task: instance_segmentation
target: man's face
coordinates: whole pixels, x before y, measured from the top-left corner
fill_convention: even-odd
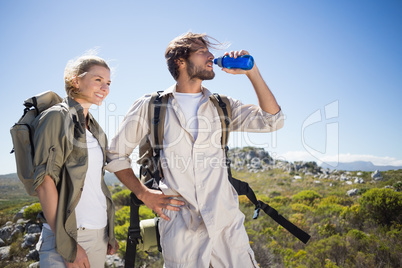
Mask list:
[[[215,74],[213,70],[213,62],[214,56],[202,42],[199,41],[193,44],[194,52],[192,52],[190,56],[186,62],[186,68],[188,75],[191,79],[210,80],[214,78]]]

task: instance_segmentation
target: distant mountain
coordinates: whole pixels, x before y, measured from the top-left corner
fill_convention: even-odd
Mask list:
[[[338,162],[340,163],[333,162],[323,163],[322,162],[321,167],[330,169],[331,170],[338,169],[336,170],[353,171],[373,171],[377,170],[382,171],[395,170],[402,169],[402,166],[382,166],[374,165],[372,162],[368,161],[356,161],[354,162]]]
[[[1,184],[14,183],[18,183],[19,181],[19,179],[16,173],[12,173],[8,174],[0,175],[0,186]]]
[[[16,173],[12,173],[10,174],[0,175],[0,186],[5,185],[11,184],[15,185],[16,184],[20,184],[22,189],[22,183],[20,182],[18,177]],[[111,186],[115,184],[116,183],[120,184],[120,182],[117,178],[113,173],[106,172],[104,177],[105,181],[106,184]]]

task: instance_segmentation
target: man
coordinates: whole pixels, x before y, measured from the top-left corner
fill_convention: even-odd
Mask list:
[[[257,267],[244,225],[244,216],[239,209],[237,193],[229,182],[225,159],[225,153],[221,146],[221,123],[217,109],[209,98],[212,93],[202,86],[202,81],[214,79],[213,62],[214,57],[208,49],[214,46],[205,34],[187,33],[172,40],[165,53],[168,67],[176,83],[161,94],[169,96],[165,118],[163,148],[161,154],[163,178],[159,186],[162,192],[148,189],[136,178],[131,167],[129,156],[145,135],[151,135],[149,131],[148,110],[151,95],[146,95],[135,102],[126,116],[119,131],[112,141],[108,155],[109,161],[107,169],[112,172],[150,208],[156,212],[162,219],[159,224],[163,256],[166,267]],[[261,76],[256,65],[249,71],[238,69],[223,69],[226,73],[237,74],[244,74],[250,79],[258,98],[260,107],[253,105],[245,105],[238,101],[228,97],[232,111],[230,131],[268,132],[277,130],[283,126],[283,115],[273,95]],[[249,53],[243,50],[224,53],[235,58]]]

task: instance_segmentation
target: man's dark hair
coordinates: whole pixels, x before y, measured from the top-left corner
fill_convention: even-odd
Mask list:
[[[179,76],[178,66],[177,61],[180,59],[187,60],[192,52],[196,51],[192,46],[192,44],[199,42],[205,45],[208,49],[212,48],[216,49],[223,45],[215,39],[205,34],[197,34],[190,32],[184,34],[177,37],[170,42],[165,52],[165,57],[168,65],[168,69],[175,80],[177,80]],[[211,42],[209,39],[214,40],[216,43]]]

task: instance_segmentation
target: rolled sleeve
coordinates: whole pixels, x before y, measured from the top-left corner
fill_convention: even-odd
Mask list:
[[[69,121],[65,119],[67,113],[60,110],[53,109],[42,114],[35,123],[36,124],[34,138],[34,146],[35,150],[34,163],[34,190],[43,182],[45,176],[48,175],[53,179],[56,185],[59,183],[60,179],[59,177],[62,166],[63,167],[66,157],[68,151],[71,151],[71,144],[67,140],[71,137],[66,134],[72,131],[66,131],[66,129],[71,127],[68,123]]]
[[[229,101],[230,101],[232,114],[231,131],[254,132],[272,132],[277,130],[283,127],[284,123],[284,117],[281,109],[278,113],[273,115],[262,110],[259,106],[251,104],[244,104],[237,100],[228,97]]]
[[[151,95],[146,95],[135,102],[130,109],[120,125],[118,132],[111,141],[107,151],[107,163],[105,169],[110,172],[115,172],[126,169],[131,168],[131,161],[130,156],[135,148],[138,146],[143,137],[147,135],[149,130],[148,119],[148,106]]]
[[[265,125],[270,127],[272,130],[273,131],[280,129],[284,126],[284,116],[280,107],[280,109],[277,113],[273,115],[269,113],[266,112],[260,108],[262,115],[263,120],[265,121]]]
[[[105,169],[110,172],[112,173],[117,172],[121,170],[128,169],[132,167],[131,164],[131,159],[129,158],[124,158],[122,159],[117,159],[111,160],[110,158],[110,161],[112,161],[107,164]],[[108,152],[108,154],[115,154],[112,152]]]

